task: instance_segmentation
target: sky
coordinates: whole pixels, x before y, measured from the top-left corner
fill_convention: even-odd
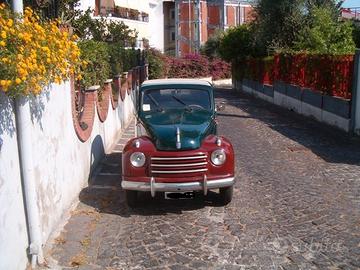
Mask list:
[[[343,3],[343,7],[360,7],[360,0],[345,0],[344,5]]]

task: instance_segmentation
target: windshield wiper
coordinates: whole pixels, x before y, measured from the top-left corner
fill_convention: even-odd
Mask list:
[[[174,95],[172,95],[172,98],[179,102],[180,103],[185,106],[187,106],[187,104],[180,99]]]
[[[160,111],[163,111],[163,109],[153,96],[149,93],[148,95],[147,93],[147,95],[155,105],[156,106],[158,107]]]
[[[183,101],[179,98],[174,95],[172,95],[172,98],[179,102],[180,103],[185,106],[185,111],[191,112],[192,110],[192,108],[191,108]]]

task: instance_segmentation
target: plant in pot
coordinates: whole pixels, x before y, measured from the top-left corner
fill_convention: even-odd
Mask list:
[[[120,16],[118,17],[124,18],[128,18],[128,12],[127,8],[122,7],[118,6],[116,6],[116,10],[118,15]]]
[[[129,14],[129,18],[133,20],[139,20],[139,16],[140,12],[138,10],[134,9],[130,9]]]
[[[63,29],[67,31],[70,35],[72,35],[74,31],[73,27],[73,23],[76,17],[78,17],[81,15],[81,11],[79,8],[80,4],[78,0],[64,0],[66,1],[61,1],[59,2],[58,15],[57,15],[59,22],[59,26]]]

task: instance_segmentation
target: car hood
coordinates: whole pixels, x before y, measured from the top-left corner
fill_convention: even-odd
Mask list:
[[[185,109],[170,109],[158,112],[143,115],[141,118],[142,122],[152,139],[157,149],[167,151],[196,149],[200,147],[203,139],[208,135],[215,133],[215,126],[213,118],[213,114],[211,111],[194,109],[190,111]],[[180,148],[177,147],[177,132],[179,132],[180,142]]]

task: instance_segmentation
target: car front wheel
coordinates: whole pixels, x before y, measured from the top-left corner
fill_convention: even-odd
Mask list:
[[[226,205],[230,203],[232,201],[233,193],[233,186],[230,187],[220,188],[220,192],[219,197],[220,202],[222,205]]]

